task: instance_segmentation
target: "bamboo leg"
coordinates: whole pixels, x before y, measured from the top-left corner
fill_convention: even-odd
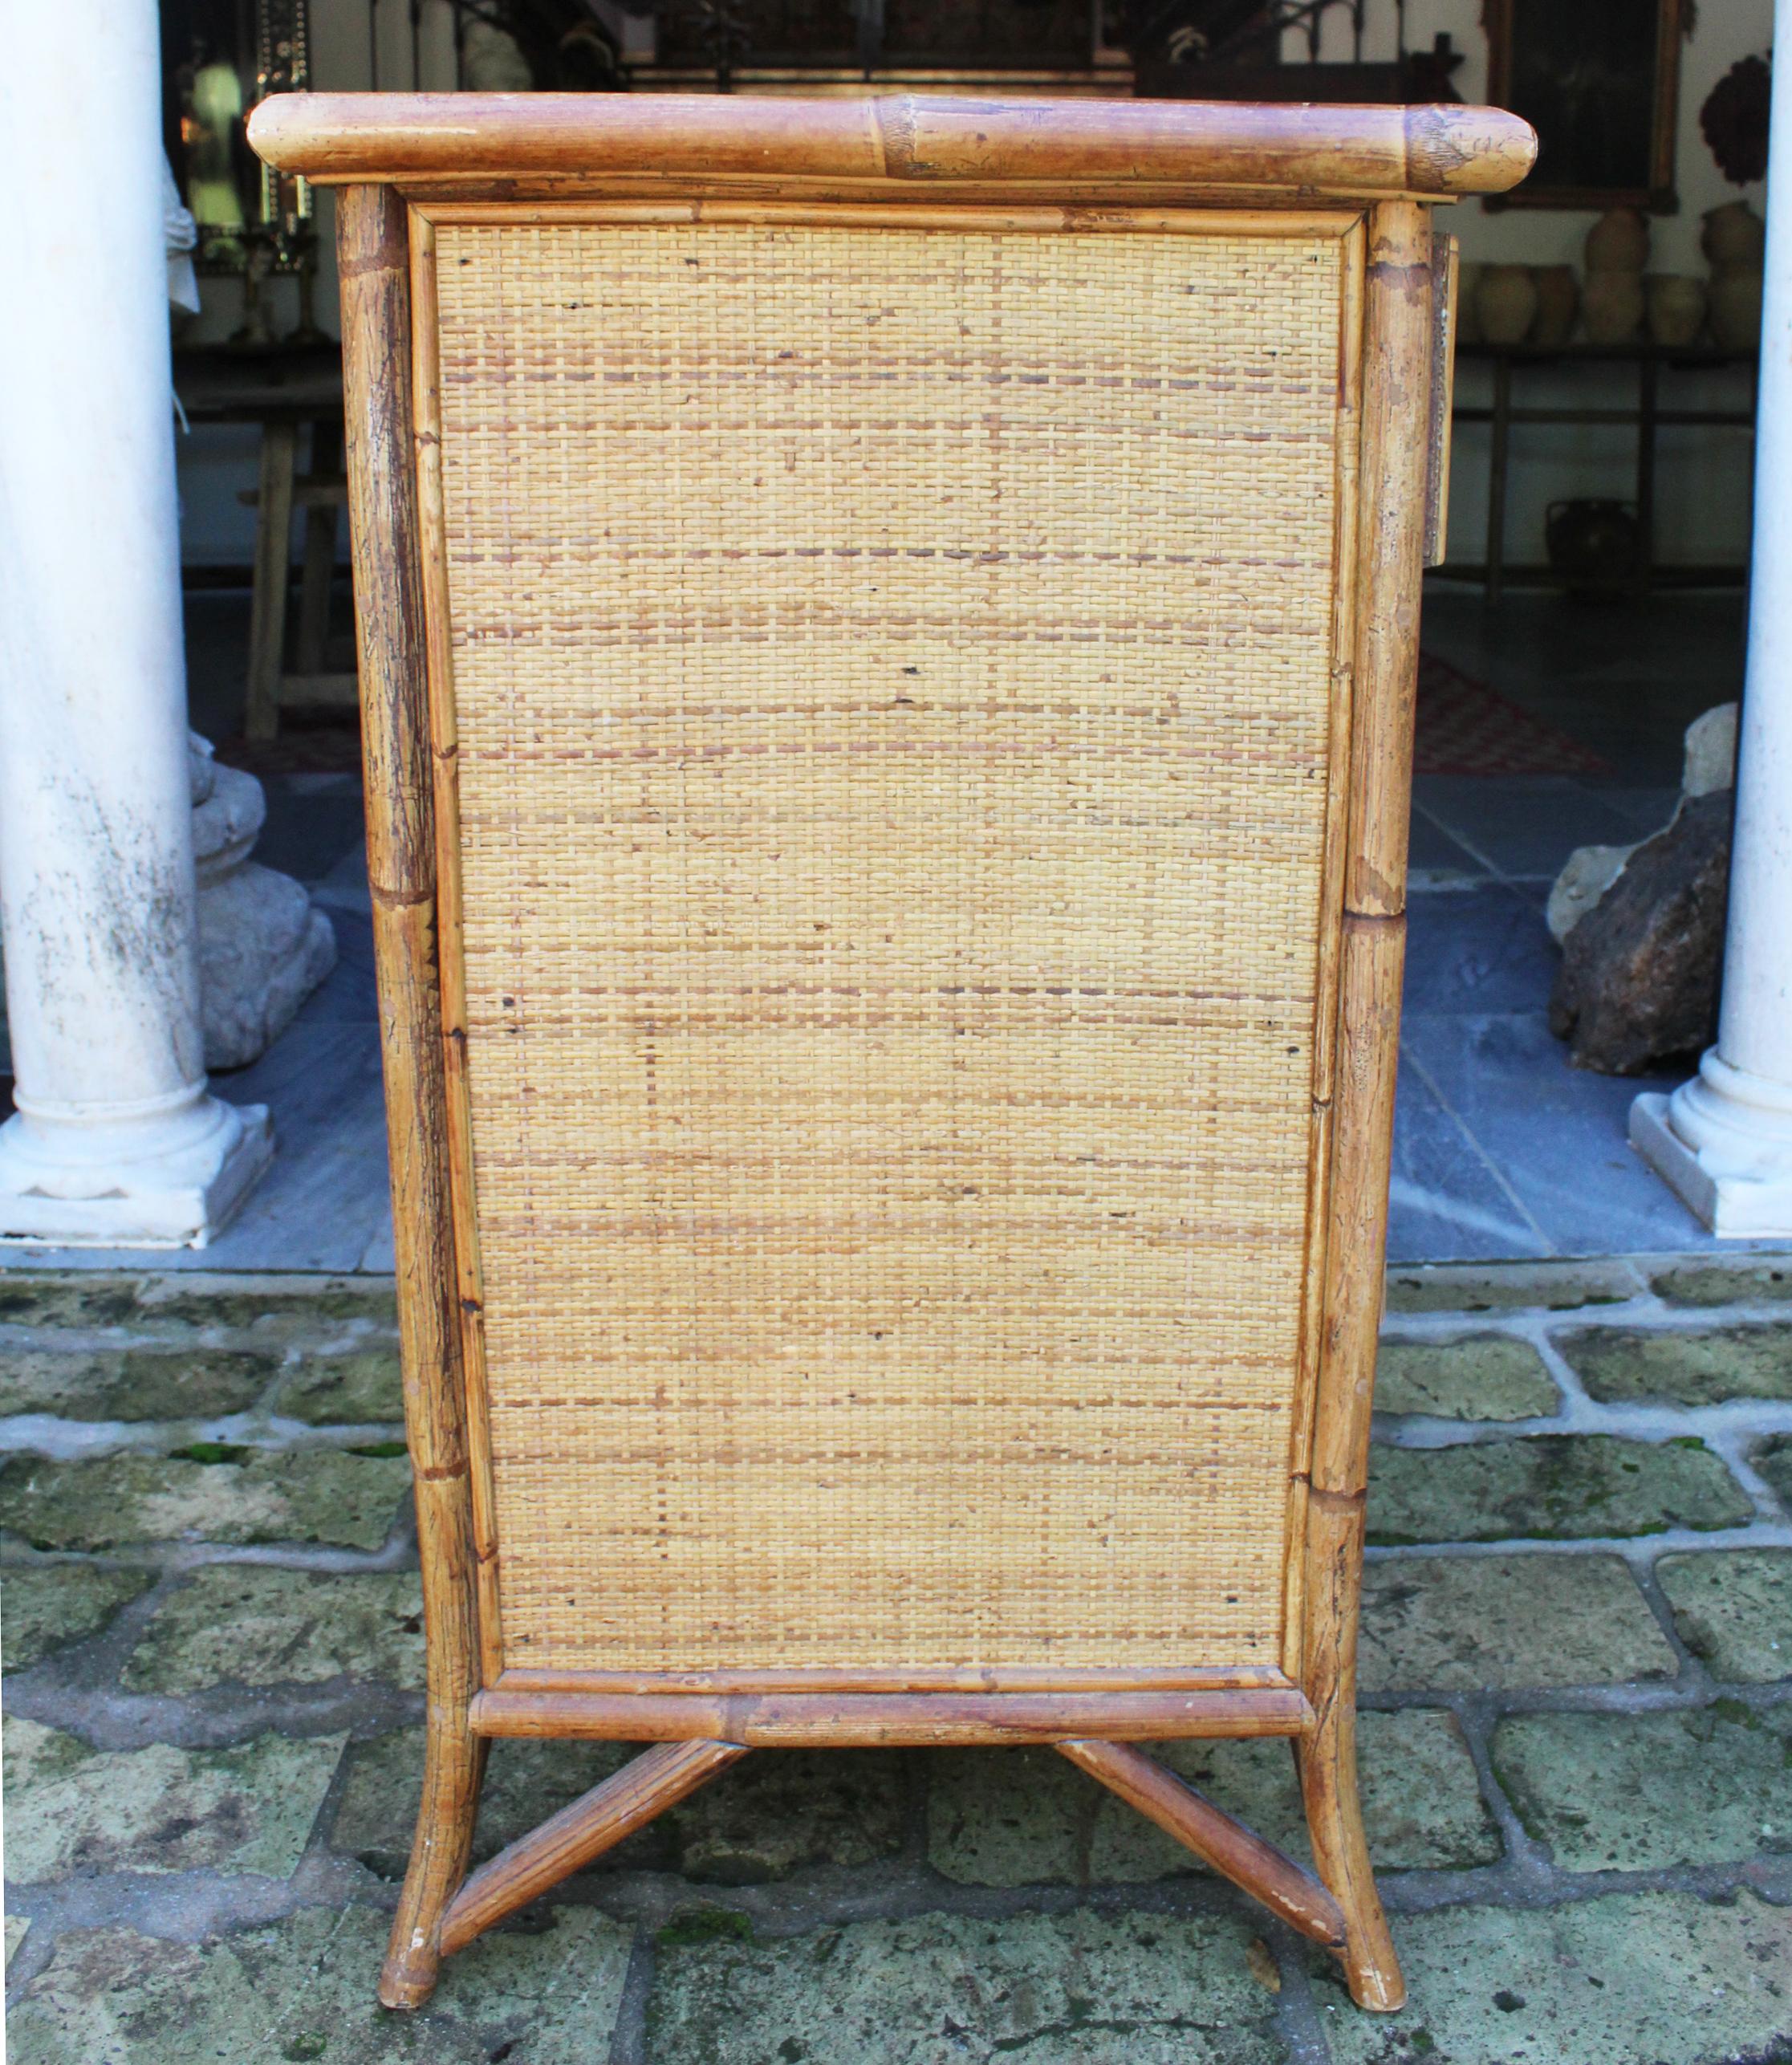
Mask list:
[[[1408,201],[1381,203],[1370,214],[1363,332],[1356,617],[1354,628],[1350,827],[1332,1081],[1332,1169],[1327,1212],[1324,1335],[1306,1499],[1302,1676],[1315,1721],[1296,1753],[1318,1872],[1343,1908],[1347,1933],[1340,1954],[1353,1998],[1363,2008],[1389,2012],[1402,2005],[1405,1990],[1375,1885],[1362,1827],[1353,1740],[1357,1626],[1374,1375],[1382,1304],[1404,936],[1404,908],[1428,425],[1432,397],[1434,250],[1427,211]],[[1490,546],[1490,585],[1497,579],[1497,526]]]
[[[379,1998],[389,2009],[413,2009],[421,2006],[433,1990],[444,1947],[441,1939],[444,1918],[465,1878],[489,1744],[466,1727],[464,1705],[458,1713],[446,1706],[432,1709],[426,1734],[423,1793],[408,1868],[379,1983]]]
[[[387,189],[351,186],[339,197],[338,228],[349,461],[368,809],[368,869],[380,1008],[405,1415],[413,1475],[425,1627],[428,1709],[425,1785],[417,1837],[380,1990],[386,2005],[414,2008],[427,1998],[437,1974],[441,1920],[465,1874],[485,1755],[469,1713],[481,1681],[476,1569],[448,1164],[439,992],[434,841],[424,671],[419,535],[411,447],[408,254],[404,203]]]
[[[1210,1867],[1246,1891],[1307,1938],[1339,1950],[1346,1940],[1347,1923],[1339,1904],[1313,1876],[1136,1747],[1102,1740],[1072,1740],[1056,1744],[1060,1752],[1184,1844]]]
[[[260,461],[257,539],[254,580],[245,730],[250,739],[267,740],[278,736],[279,678],[283,667],[297,428],[292,422],[269,422],[263,426]]]
[[[748,1752],[742,1745],[708,1740],[656,1745],[494,1858],[468,1879],[449,1907],[441,1929],[441,1953],[452,1953],[681,1800]]]
[[[1362,1823],[1355,1745],[1355,1602],[1359,1580],[1364,1512],[1362,1494],[1344,1497],[1315,1493],[1310,1502],[1308,1583],[1331,1594],[1331,1619],[1347,1632],[1331,1655],[1321,1650],[1309,1665],[1308,1691],[1317,1718],[1311,1734],[1294,1742],[1294,1752],[1317,1869],[1343,1910],[1346,1934],[1339,1955],[1352,1999],[1363,2009],[1392,2013],[1404,2005],[1407,1991],[1374,1879]]]

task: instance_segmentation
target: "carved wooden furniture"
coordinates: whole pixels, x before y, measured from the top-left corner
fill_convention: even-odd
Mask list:
[[[193,422],[256,424],[261,436],[258,486],[238,497],[257,510],[244,731],[250,739],[263,742],[278,735],[282,705],[356,705],[355,672],[330,667],[329,602],[335,569],[338,511],[347,500],[342,471],[342,383],[339,352],[332,340],[312,344],[177,346],[173,357],[176,392],[185,416]],[[298,510],[304,513],[304,540],[291,665],[288,665],[286,625],[291,580],[291,529]],[[299,470],[299,437],[309,426],[308,465]]]
[[[274,163],[337,185],[369,814],[408,1417],[428,1617],[429,1713],[424,1803],[381,1998],[417,2004],[441,1958],[754,1748],[873,1743],[1050,1743],[1341,1959],[1360,2003],[1392,2008],[1402,1987],[1363,1848],[1353,1764],[1355,1628],[1392,1124],[1420,564],[1442,402],[1431,201],[1510,185],[1530,161],[1525,125],[1491,111],[976,101],[311,97],[264,104],[251,136]],[[502,1734],[620,1738],[655,1746],[481,1870],[465,1873],[485,1746]],[[1286,1736],[1299,1763],[1318,1871],[1309,1873],[1209,1804],[1136,1746],[1159,1738]]]

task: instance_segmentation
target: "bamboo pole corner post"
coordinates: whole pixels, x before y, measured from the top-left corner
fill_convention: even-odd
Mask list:
[[[368,831],[404,1377],[429,1652],[423,1803],[380,1991],[396,2007],[427,1999],[442,1959],[752,1751],[863,1743],[1050,1745],[1339,1959],[1359,2005],[1396,2008],[1404,1988],[1363,1838],[1354,1744],[1356,1616],[1393,1107],[1420,566],[1441,525],[1451,259],[1433,206],[1521,178],[1534,139],[1499,111],[934,100],[300,96],[264,103],[250,134],[270,162],[343,187],[338,218]],[[468,1868],[487,1745],[506,1734],[645,1742],[633,1762],[475,1872]],[[1307,1871],[1181,1783],[1140,1745],[1227,1735],[1292,1743],[1313,1843]]]

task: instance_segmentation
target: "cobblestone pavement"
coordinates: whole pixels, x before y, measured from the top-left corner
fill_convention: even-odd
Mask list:
[[[1326,1963],[1049,1751],[753,1756],[527,1915],[452,1961],[431,2009],[409,2019],[378,2010],[372,1987],[417,1788],[421,1647],[388,1284],[361,1279],[0,1275],[0,1566],[3,1566],[7,1949],[11,2065],[371,2065],[387,2059],[520,2065],[1766,2065],[1792,2052],[1792,1258],[1749,1256],[1394,1271],[1383,1353],[1363,1641],[1365,1811],[1412,1997],[1392,2018],[1353,2010]],[[616,1747],[497,1744],[478,1840],[487,1855],[617,1764]],[[1274,1839],[1303,1848],[1289,1758],[1280,1744],[1175,1746],[1168,1760]]]

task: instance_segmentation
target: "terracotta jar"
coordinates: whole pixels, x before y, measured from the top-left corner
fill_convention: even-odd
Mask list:
[[[1666,347],[1688,347],[1697,341],[1704,327],[1708,304],[1706,282],[1692,276],[1652,273],[1644,278],[1649,334],[1656,344]]]
[[[1641,274],[1632,271],[1595,270],[1587,274],[1583,299],[1583,318],[1587,340],[1597,344],[1614,344],[1629,341],[1636,335],[1644,313],[1644,292]]]
[[[1573,331],[1579,306],[1579,288],[1572,267],[1565,264],[1532,269],[1538,307],[1530,334],[1531,343],[1545,348],[1557,348],[1566,343]]]
[[[1489,343],[1514,344],[1524,341],[1537,312],[1538,293],[1529,268],[1520,265],[1488,265],[1482,273],[1477,290],[1476,303],[1481,335]]]
[[[1587,271],[1641,273],[1647,259],[1650,231],[1646,220],[1636,209],[1617,208],[1602,216],[1587,235],[1585,251]]]
[[[1707,211],[1702,218],[1701,250],[1713,267],[1759,270],[1764,263],[1766,224],[1746,201],[1737,200]]]
[[[1550,505],[1546,514],[1546,544],[1549,564],[1571,591],[1583,593],[1608,593],[1623,587],[1634,574],[1640,555],[1641,532],[1636,515],[1630,506],[1617,501],[1591,498],[1564,501]]]
[[[1714,340],[1725,350],[1750,353],[1758,350],[1761,334],[1763,287],[1762,270],[1757,267],[1720,268],[1713,274],[1709,292],[1710,326]]]

